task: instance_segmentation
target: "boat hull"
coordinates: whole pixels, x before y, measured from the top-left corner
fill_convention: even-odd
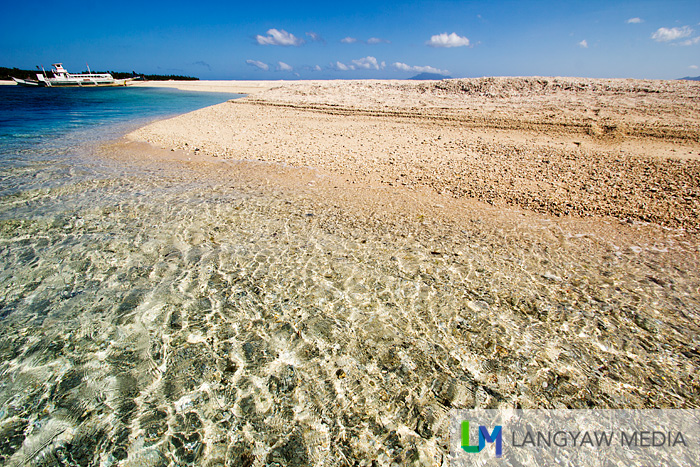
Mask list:
[[[12,78],[19,86],[32,87],[103,87],[126,86],[127,80],[118,80],[99,82],[101,81],[60,80],[49,79],[45,81],[40,81],[26,80],[12,77]]]
[[[19,79],[13,77],[12,79],[19,85],[29,87],[41,87],[44,85],[36,81]]]
[[[107,82],[80,81],[50,81],[50,85],[47,87],[102,87],[121,86],[125,86],[125,80],[115,81]]]

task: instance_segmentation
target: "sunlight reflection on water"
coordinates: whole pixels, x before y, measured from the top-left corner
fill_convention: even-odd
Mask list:
[[[423,214],[387,224],[362,215],[337,200],[306,191],[267,187],[218,165],[148,162],[121,165],[115,158],[81,166],[50,167],[51,181],[30,182],[0,198],[0,440],[0,460],[11,465],[206,465],[334,465],[409,464],[439,465],[446,454],[450,408],[533,407],[696,407],[698,386],[698,248],[671,232],[657,241],[605,238],[541,216],[465,214],[459,225],[424,221]],[[23,180],[40,171],[21,166],[3,175]]]

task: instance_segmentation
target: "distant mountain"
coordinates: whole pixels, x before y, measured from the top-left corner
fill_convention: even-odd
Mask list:
[[[679,79],[681,80],[685,80],[700,81],[700,76],[695,76],[697,77],[686,77]]]
[[[440,74],[436,73],[421,73],[419,74],[414,76],[408,79],[413,80],[433,80],[452,79],[452,77],[450,76]]]

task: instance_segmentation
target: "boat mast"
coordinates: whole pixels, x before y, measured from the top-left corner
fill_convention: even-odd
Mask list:
[[[45,70],[42,64],[41,67],[45,81],[47,87],[51,87],[52,86],[49,80],[46,75],[46,74]]]

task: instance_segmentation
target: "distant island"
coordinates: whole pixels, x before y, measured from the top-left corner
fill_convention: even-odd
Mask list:
[[[680,80],[685,80],[700,81],[700,76],[695,76],[697,77],[688,77],[680,78]]]
[[[452,79],[452,77],[447,75],[444,75],[436,73],[431,73],[423,72],[408,79],[413,80],[433,80]]]
[[[187,81],[197,81],[200,79],[196,77],[176,75],[139,74],[133,71],[131,72],[117,72],[113,71],[103,72],[93,71],[93,73],[109,73],[116,79],[140,78],[141,79],[151,81],[166,81],[170,80]],[[12,80],[13,77],[21,79],[36,79],[36,74],[40,71],[36,70],[26,70],[15,68],[0,67],[0,80]],[[87,74],[87,71],[82,72]]]

